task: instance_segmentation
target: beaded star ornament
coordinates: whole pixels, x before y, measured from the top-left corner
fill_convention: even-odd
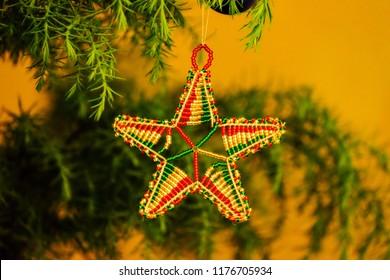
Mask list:
[[[128,114],[120,115],[116,118],[113,126],[116,136],[122,138],[125,143],[132,147],[136,147],[144,154],[157,163],[156,171],[143,198],[140,203],[139,212],[142,216],[152,219],[162,215],[173,208],[189,195],[198,192],[215,205],[220,213],[233,222],[243,222],[249,219],[251,210],[240,179],[240,174],[237,168],[237,161],[245,158],[263,148],[269,147],[280,142],[281,135],[285,132],[285,124],[277,118],[268,117],[255,119],[235,118],[220,118],[213,96],[214,92],[211,87],[210,73],[209,69],[213,59],[213,51],[205,44],[201,44],[193,50],[191,60],[192,66],[173,118],[169,120],[160,120],[129,116]],[[195,126],[210,123],[210,131],[196,144],[182,129],[187,126]],[[172,133],[177,133],[188,144],[189,148],[173,156],[167,157],[163,155],[173,142]],[[222,154],[204,149],[204,145],[219,129],[226,154]],[[186,156],[193,155],[193,178],[174,164],[176,160]],[[206,171],[205,174],[199,175],[199,155],[205,155],[216,160]],[[208,59],[205,65],[200,68],[197,64],[197,53],[202,50],[206,51]],[[158,150],[154,149],[156,144],[161,140],[165,134],[165,142],[163,147]]]

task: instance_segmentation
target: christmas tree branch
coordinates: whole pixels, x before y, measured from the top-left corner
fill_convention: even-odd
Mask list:
[[[121,33],[128,34],[136,44],[142,45],[144,56],[150,58],[154,63],[149,73],[150,81],[155,82],[165,73],[167,65],[166,61],[174,42],[172,36],[174,28],[183,28],[185,24],[185,19],[183,14],[184,4],[174,0],[149,0],[73,1],[63,0],[59,1],[45,0],[5,0],[0,3],[0,56],[5,57],[8,53],[15,63],[24,55],[30,56],[33,62],[30,68],[35,71],[36,87],[38,92],[54,78],[65,77],[71,81],[67,95],[68,99],[75,94],[84,94],[98,96],[91,99],[93,111],[92,116],[99,119],[107,104],[111,104],[116,93],[110,86],[110,82],[117,79],[115,54],[119,51],[115,40]],[[251,32],[245,37],[248,41],[246,46],[250,48],[255,46],[259,43],[266,18],[271,16],[268,0],[259,0],[248,15],[251,21],[245,26]],[[204,3],[210,6],[222,6],[222,0],[199,0],[199,3]],[[238,4],[234,0],[230,0],[229,5],[231,11],[236,12]]]
[[[257,1],[254,7],[250,10],[248,14],[249,22],[242,27],[249,30],[249,33],[243,38],[248,41],[246,43],[246,48],[254,48],[258,46],[261,39],[267,18],[271,21],[272,19],[272,15],[270,7],[270,0]]]

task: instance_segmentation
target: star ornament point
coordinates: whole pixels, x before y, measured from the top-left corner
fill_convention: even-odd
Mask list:
[[[144,154],[157,163],[156,169],[149,184],[148,189],[140,202],[139,213],[144,217],[152,219],[163,215],[168,211],[172,209],[191,194],[200,193],[206,199],[212,202],[221,214],[233,222],[243,222],[249,219],[252,210],[242,184],[239,171],[237,167],[237,161],[245,158],[259,150],[279,143],[282,135],[285,131],[285,124],[277,118],[268,117],[255,119],[237,118],[220,118],[218,112],[214,98],[214,92],[211,86],[210,73],[209,69],[214,55],[207,45],[201,45],[194,49],[192,56],[192,67],[187,78],[187,82],[180,97],[174,116],[169,120],[148,119],[126,114],[120,115],[115,119],[113,126],[116,136],[121,138],[127,144],[132,147],[136,147]],[[196,126],[202,124],[210,124],[210,131],[196,144],[182,129],[187,126]],[[225,153],[222,154],[206,150],[203,146],[218,130],[221,134]],[[164,156],[169,147],[174,144],[172,136],[173,132],[181,137],[188,145],[188,149],[170,157]],[[176,165],[176,160],[186,156],[193,156],[193,176],[191,177]],[[213,158],[215,162],[208,168],[204,174],[199,174],[199,154]],[[207,63],[200,69],[197,64],[196,59],[197,53],[202,49],[206,51],[208,55]],[[161,148],[157,150],[156,146],[159,142],[164,142]]]

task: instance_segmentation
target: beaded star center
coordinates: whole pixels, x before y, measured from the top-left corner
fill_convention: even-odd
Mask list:
[[[155,218],[162,215],[173,208],[189,195],[198,192],[215,205],[220,213],[233,222],[241,222],[249,220],[251,209],[241,181],[236,162],[261,149],[279,143],[281,136],[285,131],[285,124],[278,119],[269,117],[255,119],[235,118],[220,118],[214,101],[209,68],[213,59],[213,53],[207,45],[202,44],[194,49],[192,56],[192,66],[173,118],[169,120],[160,120],[129,116],[128,114],[118,115],[113,125],[116,137],[121,137],[126,144],[137,147],[141,152],[157,163],[156,171],[142,200],[139,207],[139,213],[146,218]],[[176,155],[165,158],[164,153],[172,143],[172,131],[176,131],[185,141],[189,145],[188,149]],[[183,127],[200,125],[210,123],[210,130],[203,139],[196,143],[183,131]],[[226,155],[203,149],[203,146],[218,129],[221,134]],[[174,165],[172,161],[193,153],[193,177],[188,176],[186,172]],[[204,175],[200,178],[198,160],[200,154],[210,157],[216,160],[206,171]],[[208,53],[207,63],[200,69],[197,64],[197,54],[202,49]],[[155,150],[155,146],[165,133],[166,137],[163,148]]]

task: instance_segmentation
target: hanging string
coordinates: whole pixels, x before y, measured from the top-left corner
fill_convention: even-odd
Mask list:
[[[201,44],[204,45],[206,44],[207,32],[208,28],[209,16],[209,7],[205,8],[206,5],[204,4],[202,4],[202,33]],[[206,22],[205,21],[205,9],[207,9]]]

